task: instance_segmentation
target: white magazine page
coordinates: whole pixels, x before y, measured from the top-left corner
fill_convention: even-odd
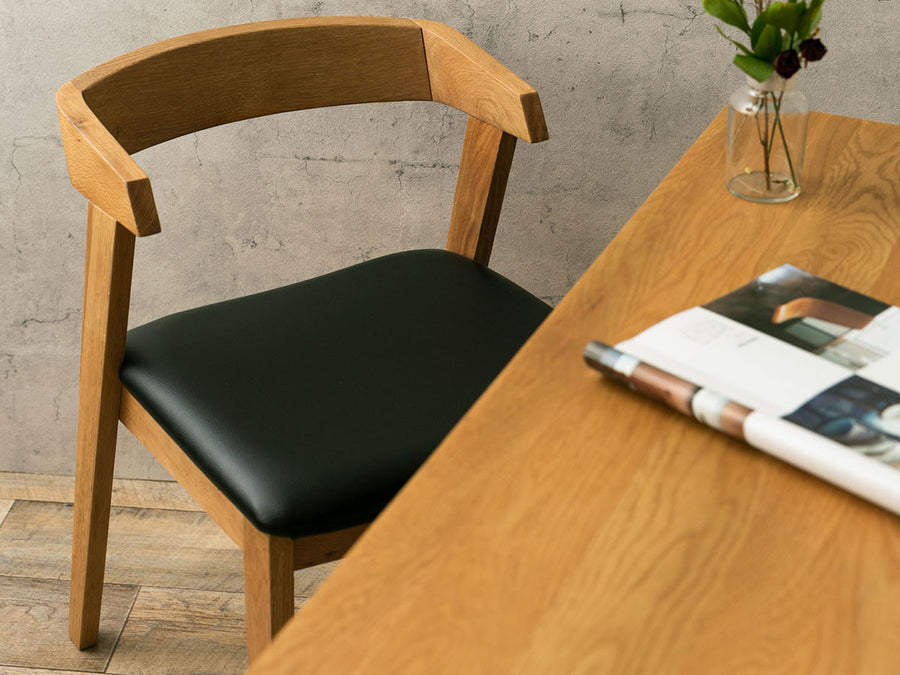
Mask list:
[[[718,393],[747,407],[779,417],[793,411],[815,395],[848,377],[851,373],[845,368],[702,307],[696,307],[670,317],[617,346],[622,351],[670,373]]]
[[[874,317],[865,328],[851,332],[844,341],[852,343],[881,356],[858,370],[856,374],[883,386],[900,391],[900,308],[891,307]]]
[[[849,452],[847,447],[783,419],[756,412],[745,418],[743,429],[745,439],[750,445],[763,451],[895,513],[900,514],[900,473],[883,463],[875,461],[861,453]]]

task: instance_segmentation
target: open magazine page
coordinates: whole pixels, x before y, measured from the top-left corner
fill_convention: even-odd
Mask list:
[[[849,374],[846,369],[702,307],[695,307],[668,318],[631,339],[617,345],[618,349],[684,379],[715,391],[750,408],[779,417],[793,411],[816,394],[846,378]]]
[[[794,410],[816,394],[854,374],[889,388],[900,390],[900,310],[785,264],[703,307],[696,307],[667,319],[620,345],[624,351],[704,386],[709,386],[752,408],[781,416]]]
[[[617,346],[623,352],[697,386],[699,392],[716,392],[720,399],[749,409],[742,419],[740,435],[748,442],[900,514],[900,443],[900,310],[873,299],[786,265],[711,303],[677,314]],[[717,416],[687,411],[706,423]]]

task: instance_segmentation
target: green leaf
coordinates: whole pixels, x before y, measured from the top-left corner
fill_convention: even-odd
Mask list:
[[[752,26],[750,35],[751,39],[751,48],[755,49],[761,34],[766,25],[766,24],[762,16],[757,16]]]
[[[798,23],[797,32],[800,39],[806,39],[813,33],[820,23],[822,16],[821,2],[815,7],[811,6],[801,17]]]
[[[733,39],[726,35],[722,29],[716,24],[716,28],[720,35],[733,44],[741,50],[748,55],[752,55],[753,51],[741,43]]]
[[[703,8],[708,14],[721,20],[727,24],[736,27],[740,29],[749,35],[750,29],[745,11],[742,5],[736,0],[703,0]]]
[[[771,61],[782,49],[783,40],[780,29],[772,25],[766,24],[760,34],[753,52],[755,57],[762,60]]]
[[[733,62],[739,68],[748,75],[759,82],[762,82],[770,77],[774,72],[774,66],[770,62],[762,60],[752,56],[742,55],[736,55]]]
[[[805,3],[797,2],[772,2],[760,16],[764,19],[765,23],[777,27],[792,34],[796,30],[801,16],[806,8]]]

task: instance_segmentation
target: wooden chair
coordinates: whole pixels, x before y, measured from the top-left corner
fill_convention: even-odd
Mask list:
[[[252,660],[293,613],[293,570],[341,557],[550,310],[545,304],[486,268],[517,137],[533,143],[548,137],[537,92],[460,34],[435,22],[365,17],[293,19],[222,28],[171,39],[115,58],[65,83],[56,94],[62,137],[72,184],[89,200],[77,444],[76,486],[70,608],[70,637],[80,649],[97,641],[117,427],[120,419],[243,550],[249,656]],[[129,154],[188,133],[257,116],[323,106],[397,100],[438,101],[469,114],[446,250],[396,254],[284,288],[172,315],[128,332],[127,324],[135,238],[159,233],[160,225],[149,180]],[[261,361],[263,390],[248,390]],[[276,361],[272,349],[289,352]]]

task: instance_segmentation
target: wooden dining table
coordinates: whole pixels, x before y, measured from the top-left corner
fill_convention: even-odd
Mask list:
[[[761,205],[734,198],[724,188],[726,119],[723,111],[703,133],[506,368],[248,672],[254,673],[900,673],[900,518],[608,380],[586,366],[581,355],[588,340],[622,341],[679,310],[710,301],[784,262],[896,305],[900,300],[900,126],[824,114],[811,114],[802,195],[787,204]]]

